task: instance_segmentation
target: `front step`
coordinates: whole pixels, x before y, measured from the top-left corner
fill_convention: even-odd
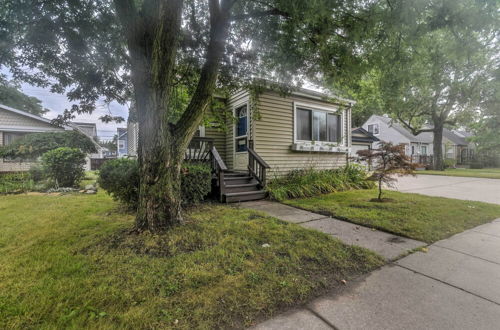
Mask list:
[[[260,190],[260,185],[256,182],[250,182],[252,183],[234,184],[226,185],[225,188],[226,193],[246,192],[249,191],[256,191]]]
[[[226,193],[224,194],[225,200],[226,203],[230,203],[248,201],[264,199],[266,196],[266,191],[264,190],[259,190],[257,191],[250,191],[240,192]]]
[[[236,176],[224,177],[224,183],[227,187],[227,185],[248,184],[253,182],[251,181],[255,181],[253,178],[253,177],[247,175],[245,176]]]

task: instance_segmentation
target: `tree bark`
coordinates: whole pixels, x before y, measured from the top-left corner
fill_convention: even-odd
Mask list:
[[[132,81],[134,88],[139,128],[139,146],[138,153],[140,180],[139,199],[136,220],[136,230],[143,231],[160,232],[174,225],[182,222],[181,201],[181,168],[185,151],[209,104],[217,80],[220,63],[223,55],[229,27],[229,12],[233,1],[209,0],[210,18],[210,40],[197,87],[188,106],[176,125],[168,122],[172,91],[172,83],[181,21],[183,0],[160,1],[144,1],[141,11],[137,10],[133,0],[114,0],[121,21],[126,33],[132,71]]]
[[[382,179],[380,178],[378,182],[378,186],[379,190],[378,199],[380,201],[382,201]]]
[[[433,142],[433,169],[441,171],[444,170],[443,151],[442,140],[443,142],[443,124],[439,122],[438,123],[434,123],[434,127],[433,134],[434,135]]]

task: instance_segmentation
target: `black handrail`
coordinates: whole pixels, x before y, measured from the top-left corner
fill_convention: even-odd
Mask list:
[[[266,183],[266,170],[270,168],[270,166],[257,154],[253,148],[253,141],[250,141],[248,151],[248,169],[250,174],[259,182],[262,187],[265,187]]]

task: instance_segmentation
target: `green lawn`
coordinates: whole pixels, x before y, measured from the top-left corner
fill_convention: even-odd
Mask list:
[[[42,328],[47,329],[85,328],[89,329],[144,328],[204,329],[241,327],[253,324],[259,317],[267,317],[287,307],[302,303],[327,289],[340,285],[341,281],[371,270],[383,264],[382,258],[362,248],[348,246],[323,234],[265,216],[253,211],[217,205],[202,205],[186,215],[187,224],[176,227],[164,235],[128,234],[133,222],[133,215],[122,213],[115,202],[101,191],[95,195],[72,194],[66,195],[0,195],[0,329]]]
[[[436,171],[430,170],[422,171],[418,171],[417,174],[434,175],[454,176],[463,177],[489,178],[494,179],[500,179],[500,168],[486,168],[484,169],[447,169],[444,171]]]
[[[286,200],[286,204],[328,215],[355,223],[390,232],[426,242],[431,243],[500,217],[500,205],[428,196],[390,191],[384,191],[384,197],[393,199],[395,201],[381,203],[369,201],[378,195],[375,190],[354,190],[309,198]]]

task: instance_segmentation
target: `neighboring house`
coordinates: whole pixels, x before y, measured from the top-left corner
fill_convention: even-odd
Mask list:
[[[96,148],[97,152],[92,154],[88,154],[86,158],[85,170],[91,170],[92,166],[93,160],[98,160],[104,158],[104,148],[96,142],[97,134],[96,123],[90,123],[70,122],[69,126],[90,138]]]
[[[128,147],[128,139],[127,128],[117,128],[117,136],[118,134],[117,143],[117,157],[119,158],[127,156],[129,154]]]
[[[96,123],[90,123],[76,122],[72,122],[72,125],[76,126],[80,129],[78,130],[94,140],[97,138],[97,132]]]
[[[425,133],[420,134],[417,136],[414,135],[400,124],[392,120],[390,117],[386,116],[372,115],[361,127],[382,141],[389,142],[396,145],[405,145],[405,152],[407,156],[427,156],[432,155],[432,136]],[[374,149],[378,145],[378,141],[374,143]]]
[[[383,116],[373,115],[361,126],[382,141],[390,142],[394,144],[401,144],[405,146],[405,152],[407,156],[411,156],[415,161],[419,162],[423,159],[427,159],[434,154],[433,145],[434,136],[432,132],[424,132],[416,136],[396,121],[385,115]],[[459,164],[465,164],[470,160],[474,153],[474,146],[466,140],[470,137],[470,133],[454,131],[444,128],[443,131],[443,154],[445,159],[453,159]],[[378,145],[374,142],[374,148]]]
[[[232,95],[226,100],[228,115],[225,128],[215,123],[200,129],[197,134],[201,137],[194,138],[185,158],[189,159],[210,153],[211,143],[215,147],[222,163],[227,167],[231,178],[225,177],[224,181],[218,183],[221,188],[221,199],[227,201],[241,201],[261,198],[264,194],[262,189],[266,182],[266,175],[271,178],[284,175],[292,170],[312,168],[319,169],[332,169],[346,165],[351,141],[351,106],[355,101],[342,99],[331,95],[301,88],[291,92],[286,96],[270,90],[265,90],[255,97],[251,97],[249,91],[242,90]],[[199,148],[193,141],[203,141],[207,140],[207,145],[198,142]],[[194,151],[197,147],[201,150],[198,154]],[[239,175],[249,179],[239,179]]]
[[[352,129],[352,135],[351,139],[352,143],[350,150],[351,157],[356,157],[357,151],[362,150],[371,150],[374,143],[379,141],[379,139],[371,133],[361,127],[357,127]]]
[[[116,151],[112,151],[105,147],[103,147],[103,157],[106,158],[116,158],[117,156],[117,155]]]
[[[56,131],[64,131],[65,129],[52,124],[51,120],[23,111],[19,110],[0,104],[0,145],[8,145],[18,139],[29,133],[34,133]],[[27,171],[36,162],[32,161],[23,161],[16,159],[0,158],[0,172],[6,172]]]
[[[127,125],[127,149],[129,157],[137,157],[138,143],[138,123],[129,121]]]
[[[85,169],[89,171],[90,167],[91,158],[98,158],[102,157],[102,147],[97,144],[93,138],[95,130],[95,124],[89,123],[69,123],[67,126],[61,127],[51,124],[51,120],[20,110],[16,109],[0,104],[0,145],[7,145],[27,134],[32,133],[48,132],[53,131],[76,130],[88,136],[92,140],[98,151],[94,154],[87,155]],[[37,161],[31,161],[15,159],[0,158],[0,172],[6,172],[27,171]]]

